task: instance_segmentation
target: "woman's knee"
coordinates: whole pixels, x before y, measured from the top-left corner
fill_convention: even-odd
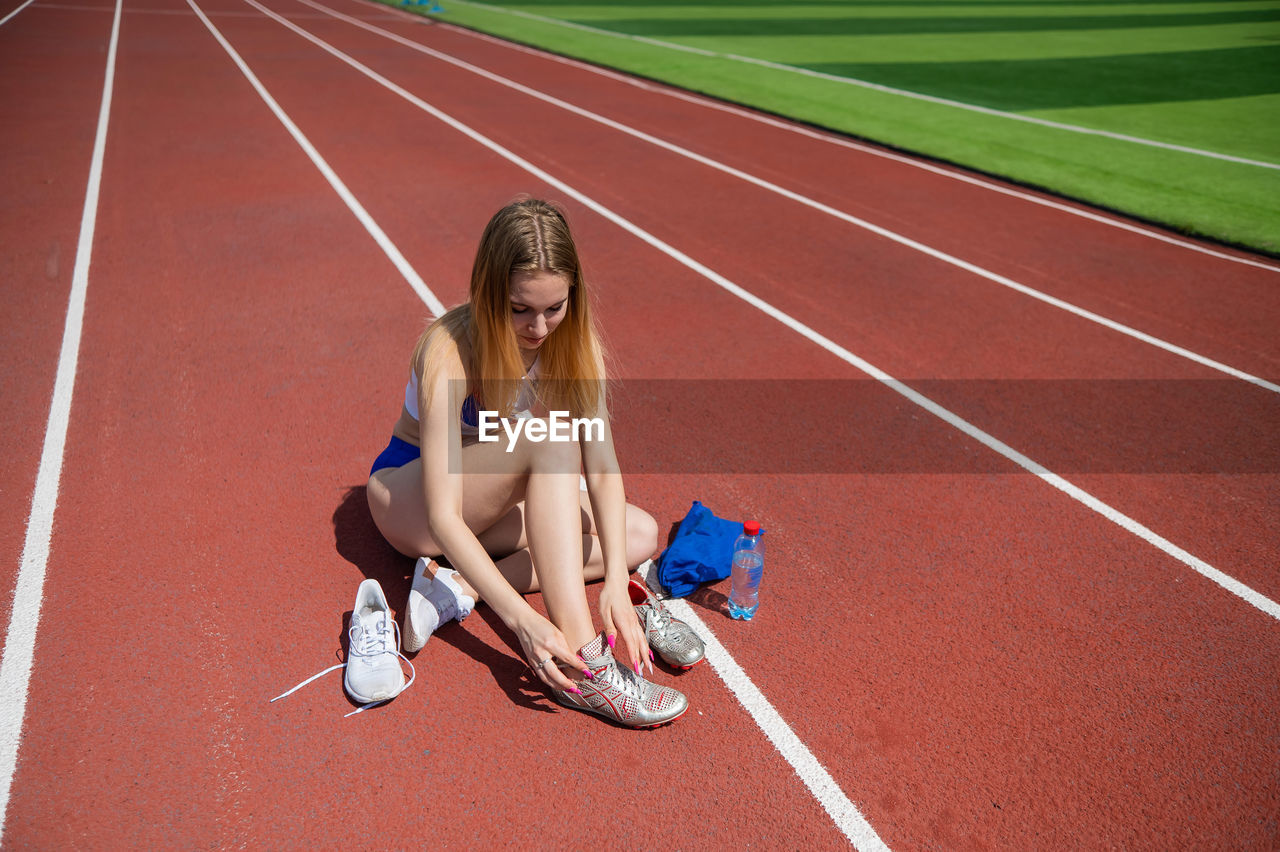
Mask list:
[[[629,568],[634,569],[652,556],[657,550],[659,529],[656,521],[650,514],[628,503],[626,510],[627,548],[627,563]]]
[[[530,473],[558,473],[578,475],[582,465],[581,445],[575,440],[552,440],[534,441],[526,438],[522,440]]]

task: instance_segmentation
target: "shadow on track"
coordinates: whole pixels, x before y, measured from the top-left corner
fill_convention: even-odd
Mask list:
[[[367,577],[378,581],[394,610],[399,611],[409,592],[414,561],[399,553],[387,543],[375,525],[369,511],[365,485],[348,487],[332,516],[336,550],[345,559],[360,570]]]
[[[382,587],[397,619],[402,619],[404,605],[410,590],[414,561],[398,552],[387,543],[375,525],[368,508],[365,484],[347,488],[332,516],[336,550],[342,557],[355,566],[368,578],[376,579]],[[542,712],[554,712],[554,703],[525,664],[513,636],[496,614],[486,606],[479,606],[471,616],[481,618],[512,653],[508,654],[487,643],[456,622],[446,624],[432,636],[435,643],[444,642],[487,666],[498,684],[514,704]],[[348,641],[346,629],[351,614],[345,613],[343,634],[340,638],[345,658]],[[419,654],[409,655],[420,668]],[[429,641],[423,650],[429,652],[434,643]],[[429,668],[431,660],[429,653],[424,659]]]

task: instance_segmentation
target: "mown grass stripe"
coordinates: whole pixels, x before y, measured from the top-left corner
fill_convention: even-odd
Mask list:
[[[569,27],[607,36],[637,41],[661,47],[761,66],[769,69],[798,74],[949,107],[971,111],[999,118],[1020,121],[1058,130],[1086,134],[1257,167],[1280,170],[1280,164],[1243,157],[1110,131],[1055,121],[908,90],[856,78],[734,53],[711,51],[645,36],[590,26],[584,24],[469,0],[450,0],[455,3],[523,17],[554,25]]]
[[[1045,17],[1046,12],[1096,17],[1102,27],[1113,9],[1108,4],[1024,2],[938,8],[938,4],[898,6],[833,3],[766,4],[753,0],[718,3],[522,3],[515,0],[453,0],[434,18],[559,53],[960,166],[1169,227],[1192,236],[1280,254],[1280,142],[1272,117],[1280,107],[1280,46],[1268,45],[1271,31],[1280,41],[1280,24],[1268,20],[1280,5],[1269,0],[1252,22],[1189,26],[903,35],[809,35],[683,36],[663,41],[662,32],[679,32],[680,22],[662,23],[661,18],[752,17],[727,28],[751,29],[768,16],[784,27],[789,17],[947,17],[955,15]],[[1113,7],[1136,20],[1170,21],[1168,4],[1140,3]],[[1195,13],[1257,9],[1263,4],[1193,4],[1176,6]],[[645,33],[618,34],[610,18],[637,19],[655,18]],[[1205,19],[1184,12],[1181,23]]]

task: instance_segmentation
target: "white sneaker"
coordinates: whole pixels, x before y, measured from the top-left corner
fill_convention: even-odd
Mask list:
[[[349,646],[346,662],[325,669],[271,700],[278,701],[338,668],[344,668],[344,688],[361,706],[346,716],[350,716],[394,698],[410,686],[417,676],[412,664],[398,650],[398,627],[391,616],[385,595],[375,579],[366,579],[359,586],[349,628]],[[409,665],[410,677],[406,684],[399,660]]]
[[[454,577],[458,574],[455,570],[437,565],[434,579],[427,576],[426,571],[432,560],[422,556],[417,561],[405,612],[405,622],[403,634],[403,647],[405,652],[410,653],[420,650],[439,626],[455,618],[460,621],[470,614],[476,603],[472,597],[464,594]]]
[[[405,687],[404,674],[399,664],[398,645],[395,625],[384,593],[376,580],[367,578],[360,584],[353,609],[349,631],[350,642],[345,669],[344,686],[348,694],[357,701],[365,704],[388,700],[399,694]]]

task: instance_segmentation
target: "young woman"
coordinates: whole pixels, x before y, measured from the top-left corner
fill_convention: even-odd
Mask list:
[[[373,466],[367,492],[374,521],[393,548],[418,560],[402,633],[406,651],[418,650],[440,622],[465,617],[475,602],[485,599],[518,638],[529,665],[560,703],[634,726],[658,725],[678,717],[688,706],[681,692],[645,681],[641,667],[653,670],[647,635],[633,606],[630,573],[656,550],[658,527],[650,515],[626,503],[605,407],[605,373],[577,250],[562,212],[542,200],[520,200],[498,211],[483,232],[472,271],[469,301],[432,322],[414,350],[404,406],[389,445]],[[603,631],[596,628],[583,584],[603,578],[598,613]],[[550,619],[533,610],[521,594],[541,590]],[[553,411],[561,418],[561,429],[545,429]],[[569,431],[570,420],[579,420],[584,428]],[[431,559],[443,555],[451,568]]]

